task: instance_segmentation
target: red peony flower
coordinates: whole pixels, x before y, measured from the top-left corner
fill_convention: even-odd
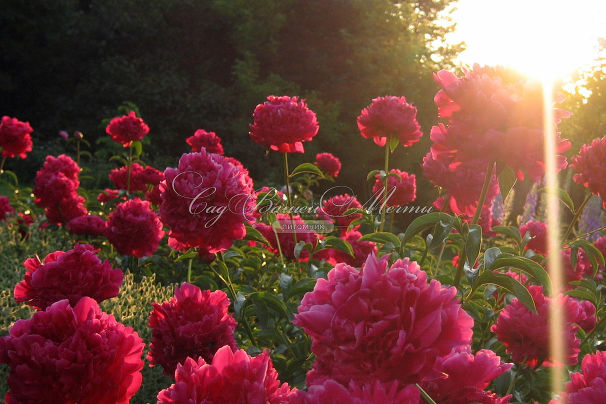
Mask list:
[[[570,283],[576,281],[581,280],[584,273],[591,273],[593,276],[593,269],[589,260],[582,250],[577,250],[577,259],[575,267],[572,264],[571,255],[572,253],[570,248],[562,249],[561,251],[562,262],[564,275],[565,276],[564,280],[570,289],[571,287]]]
[[[80,216],[73,219],[68,222],[67,226],[73,234],[81,235],[100,236],[105,236],[106,230],[106,221],[102,218],[98,216],[92,215],[88,215],[84,216]]]
[[[603,180],[606,175],[606,171],[603,164],[606,157],[606,137],[599,139],[594,139],[591,145],[583,145],[577,156],[572,159],[572,168],[578,173],[573,176],[574,181],[588,188],[592,193],[597,195],[603,200],[602,203],[603,208],[606,209],[606,182]]]
[[[439,125],[432,128],[431,139],[434,143],[431,150],[433,157],[438,160],[453,160],[457,162],[464,162],[480,158],[484,160],[487,166],[490,161],[501,161],[517,172],[518,178],[524,179],[524,172],[537,182],[544,174],[543,151],[544,147],[542,90],[539,83],[533,82],[512,70],[500,67],[482,67],[475,65],[472,71],[467,71],[464,77],[458,78],[451,72],[441,71],[434,75],[435,81],[441,88],[434,99],[439,111],[439,116],[448,119],[448,126]],[[557,153],[561,154],[571,146],[569,141],[557,139]],[[555,110],[557,122],[569,115],[563,111]],[[560,156],[558,166],[561,170],[566,167],[566,157]]]
[[[98,194],[97,199],[97,201],[101,203],[105,203],[110,201],[119,197],[120,190],[108,189],[108,188]],[[126,196],[121,199],[126,200]]]
[[[51,156],[47,156],[42,168],[37,173],[34,181],[35,185],[33,191],[36,197],[35,201],[39,206],[48,207],[58,204],[64,199],[71,198],[73,193],[75,193],[80,183],[78,177],[81,168],[68,155],[61,155],[57,157]]]
[[[146,201],[141,201],[138,197],[134,199],[118,204],[115,209],[110,215],[107,224],[107,228],[106,237],[114,246],[119,253],[125,255],[131,255],[140,258],[144,256],[152,256],[158,247],[160,241],[164,235],[162,228],[162,224],[156,214],[150,207],[150,202]]]
[[[150,166],[143,167],[137,163],[133,163],[131,166],[130,181],[130,191],[134,192],[138,191],[145,192],[148,190],[148,185],[157,185],[165,178],[162,172]],[[113,169],[108,176],[117,189],[127,189],[128,182],[128,166],[124,166],[122,167]]]
[[[415,175],[396,169],[390,170],[390,174],[396,174],[387,177],[387,201],[386,206],[398,207],[399,206],[404,206],[412,202],[416,199],[416,179]],[[378,173],[375,177],[376,181],[372,189],[373,195],[380,196],[383,201],[383,194],[384,184]]]
[[[528,309],[516,298],[500,312],[496,323],[491,327],[491,331],[495,333],[497,338],[506,346],[507,352],[511,354],[514,362],[520,363],[524,361],[529,366],[535,368],[540,365],[547,366],[552,366],[549,350],[549,304],[556,304],[564,310],[565,322],[562,338],[565,338],[565,346],[567,347],[566,360],[567,365],[577,364],[580,341],[575,335],[580,326],[572,324],[581,320],[578,315],[582,313],[577,300],[566,296],[561,297],[554,302],[549,298],[543,295],[543,290],[541,286],[531,285],[528,289],[533,298],[538,313],[533,313]]]
[[[277,227],[275,233],[272,226],[261,222],[254,224],[254,228],[258,230],[270,243],[269,250],[276,254],[281,250],[284,257],[291,259],[295,259],[295,244],[293,232],[288,229],[292,226],[289,214],[277,214],[275,223]],[[292,220],[296,229],[296,236],[297,242],[303,241],[310,244],[315,247],[318,240],[318,236],[298,215],[293,215]],[[306,261],[309,257],[309,252],[305,249],[300,252],[299,261]],[[278,237],[276,239],[276,232]]]
[[[179,364],[175,372],[175,383],[158,394],[158,404],[205,403],[253,403],[284,404],[288,403],[288,398],[294,391],[285,383],[281,385],[268,353],[264,352],[256,357],[251,357],[243,350],[232,351],[230,347],[224,346],[217,351],[211,363],[207,363],[201,358],[196,361],[188,357],[183,364]]]
[[[137,117],[134,111],[130,111],[128,115],[113,118],[106,128],[106,133],[111,136],[112,140],[122,144],[125,147],[129,147],[133,141],[139,141],[149,133],[149,127],[141,118]]]
[[[602,404],[606,395],[606,352],[598,351],[594,354],[588,354],[583,358],[581,366],[582,372],[576,372],[571,374],[571,380],[566,386],[566,393],[561,394],[562,403],[575,404]]]
[[[350,209],[362,209],[362,206],[355,196],[347,194],[337,195],[325,200],[322,200],[322,206],[317,209],[317,218],[325,220],[334,223],[339,229],[344,236],[351,222],[362,217],[361,213],[345,213]],[[357,229],[359,225],[354,228]]]
[[[547,255],[547,227],[546,223],[537,221],[529,221],[520,227],[520,233],[523,239],[527,231],[533,238],[526,244],[525,249],[531,249],[538,253],[542,255]]]
[[[200,152],[203,147],[207,153],[213,153],[223,155],[224,151],[223,147],[221,143],[221,138],[216,135],[215,132],[208,132],[203,129],[197,129],[194,135],[186,139],[186,143],[191,146],[193,152]]]
[[[67,195],[67,197],[57,204],[46,208],[45,213],[48,223],[53,224],[66,224],[75,218],[87,215],[88,211],[84,205],[85,199],[74,192]]]
[[[289,153],[304,153],[304,148],[302,142],[311,140],[318,133],[319,127],[315,113],[308,108],[305,100],[299,100],[298,97],[278,96],[269,95],[264,103],[256,106],[253,115],[254,122],[250,126],[250,136],[256,142],[277,151]]]
[[[127,404],[140,387],[142,379],[140,371],[143,366],[142,355],[144,344],[136,332],[116,321],[114,317],[101,311],[96,301],[88,297],[84,297],[72,308],[66,299],[53,304],[43,312],[34,313],[30,319],[17,321],[9,331],[9,335],[0,339],[0,363],[6,363],[10,368],[8,383],[10,390],[5,399],[7,403],[68,403],[91,404]]]
[[[347,387],[331,379],[327,379],[321,384],[310,385],[307,392],[299,390],[291,396],[289,404],[314,404],[337,403],[366,404],[421,404],[419,389],[414,385],[409,385],[401,389],[397,382],[387,383],[382,383],[377,381],[358,384],[352,381]]]
[[[333,379],[343,384],[352,380],[363,383],[368,380],[387,382],[398,380],[402,385],[416,383],[433,374],[432,368],[436,357],[448,354],[454,348],[467,345],[471,342],[473,320],[461,307],[457,300],[455,288],[442,286],[438,281],[432,279],[428,285],[426,275],[417,264],[406,259],[397,261],[388,269],[387,256],[379,260],[372,254],[360,271],[344,264],[339,264],[328,273],[328,279],[318,279],[314,290],[304,296],[294,322],[305,330],[312,338],[312,351],[316,356],[314,367],[307,377],[308,384],[320,383],[325,379]]]
[[[174,375],[177,365],[184,362],[187,357],[201,357],[210,363],[219,347],[228,346],[235,351],[238,347],[233,335],[236,325],[236,320],[227,312],[230,302],[225,293],[220,290],[212,292],[208,290],[201,291],[198,287],[184,282],[180,287],[175,288],[175,295],[171,300],[160,304],[153,303],[154,309],[149,317],[149,326],[152,330],[152,337],[150,351],[147,358],[152,366],[158,364],[162,366],[166,375],[170,376]]]
[[[12,213],[15,211],[14,210],[10,204],[10,202],[9,198],[4,196],[0,196],[0,221],[6,220],[8,214]]]
[[[345,263],[356,268],[361,267],[370,254],[377,254],[376,243],[369,241],[361,241],[362,234],[354,229],[346,233],[342,238],[350,244],[354,252],[354,256],[353,257],[342,251],[335,249],[326,249],[314,254],[314,258],[319,259],[324,259],[333,265],[333,266],[339,263]]]
[[[151,203],[153,204],[151,205],[159,206],[162,202],[160,186],[158,185],[157,185],[153,187],[151,191],[147,191],[145,195],[145,199]]]
[[[160,185],[162,201],[160,208],[161,219],[170,229],[170,237],[176,240],[182,248],[198,248],[209,253],[216,253],[230,248],[234,240],[242,239],[245,235],[245,222],[253,220],[256,196],[254,192],[252,180],[247,171],[237,160],[211,153],[200,152],[184,154],[180,159],[178,168],[166,168],[165,179]]]
[[[385,146],[388,138],[397,138],[404,147],[408,147],[418,141],[422,135],[419,125],[416,118],[417,110],[412,104],[407,103],[405,97],[387,96],[373,99],[370,105],[362,110],[360,115],[357,119],[357,124],[361,134],[366,139],[372,138],[375,143],[380,146]]]
[[[33,142],[32,144],[31,133],[34,131],[28,122],[21,122],[16,118],[12,118],[7,116],[3,116],[0,122],[0,148],[3,158],[9,157],[10,158],[17,156],[23,159],[26,158],[26,153],[32,151]]]
[[[330,153],[320,153],[316,155],[316,161],[314,164],[318,166],[323,172],[332,177],[336,178],[340,171],[342,166],[340,160],[335,156]]]
[[[459,215],[473,216],[477,207],[487,168],[487,162],[480,160],[468,160],[459,164],[451,160],[444,159],[440,160],[434,159],[430,151],[423,159],[423,170],[424,176],[436,185],[444,189],[447,195],[448,205],[452,213]],[[497,179],[494,175],[488,189],[485,204],[491,204],[494,198],[499,192]],[[440,206],[445,198],[441,198]]]
[[[440,403],[459,404],[477,403],[494,404],[502,404],[509,403],[510,396],[502,398],[489,391],[484,391],[494,379],[511,368],[513,364],[503,363],[493,351],[482,349],[474,355],[468,347],[453,350],[449,355],[437,358],[433,369],[443,374],[439,378],[426,381],[421,385],[433,400]]]
[[[39,310],[44,310],[52,304],[60,300],[68,299],[71,305],[75,305],[82,297],[87,296],[94,299],[98,302],[117,296],[123,280],[123,274],[121,270],[112,268],[109,261],[101,262],[95,253],[95,247],[85,244],[77,244],[74,248],[66,252],[58,251],[47,255],[42,263],[37,256],[27,259],[24,263],[26,271],[24,280],[15,286],[14,293],[17,302],[23,302]]]

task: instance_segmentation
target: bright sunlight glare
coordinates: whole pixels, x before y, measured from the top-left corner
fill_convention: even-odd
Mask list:
[[[597,56],[597,41],[599,37],[606,38],[606,0],[578,0],[574,1],[554,0],[459,0],[451,17],[457,24],[456,31],[450,35],[449,42],[465,42],[468,48],[458,57],[461,63],[467,65],[478,63],[482,65],[506,65],[536,78],[562,78],[577,69],[591,65]]]

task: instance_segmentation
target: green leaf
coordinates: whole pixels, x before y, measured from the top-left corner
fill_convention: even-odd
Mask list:
[[[540,265],[534,261],[523,257],[499,257],[494,260],[491,266],[488,267],[489,270],[512,267],[520,270],[531,276],[536,282],[544,286],[548,292],[551,288],[551,283],[550,278],[546,270]]]
[[[441,222],[450,224],[459,231],[460,229],[460,219],[442,212],[433,212],[419,217],[412,221],[405,232],[402,240],[402,244],[405,244],[413,238],[417,234]]]
[[[14,182],[15,185],[18,185],[18,179],[15,173],[9,170],[4,170],[0,172],[0,176],[5,174],[11,178]]]
[[[512,238],[516,241],[518,245],[521,245],[522,241],[520,233],[518,228],[513,226],[496,226],[492,228],[492,231],[505,235]]]
[[[376,170],[371,170],[367,175],[366,180],[374,179],[376,175],[377,174],[381,173],[382,170],[374,169]]]
[[[192,249],[179,256],[175,261],[176,262],[182,261],[183,260],[196,258],[198,255],[198,253],[194,250]]]
[[[305,173],[309,173],[318,175],[320,177],[324,177],[324,173],[315,165],[310,163],[302,163],[294,169],[292,171],[289,175],[289,177],[293,177],[299,174]]]
[[[433,254],[439,254],[439,252],[445,244],[447,239],[451,232],[453,227],[451,222],[439,221],[435,226],[435,234],[429,234],[432,236],[428,246],[428,251]]]
[[[344,252],[348,254],[353,257],[354,253],[353,249],[350,244],[346,241],[340,238],[332,236],[328,236],[324,241],[322,249],[326,249],[331,248],[339,250]]]
[[[393,153],[399,144],[399,138],[395,136],[391,136],[393,137],[389,137],[389,144],[390,152]],[[387,148],[387,145],[386,146]]]
[[[313,254],[313,247],[310,243],[306,243],[303,241],[299,241],[295,247],[294,250],[294,254],[297,260],[301,257],[300,256],[301,252],[305,249],[309,252],[310,258]]]
[[[124,165],[127,165],[127,161],[122,156],[116,155],[112,155],[114,156],[110,157],[109,161],[117,161]]]
[[[246,234],[244,238],[247,240],[251,240],[254,241],[259,242],[268,246],[270,246],[270,244],[268,240],[256,229],[249,224],[246,224]]]
[[[142,152],[142,143],[139,141],[133,141],[131,145],[131,146],[134,150],[134,157],[137,158],[141,156]]]
[[[601,251],[597,248],[590,242],[584,239],[576,240],[570,244],[571,252],[571,261],[573,257],[576,258],[575,250],[579,248],[583,249],[587,257],[590,261],[594,270],[594,274],[597,274],[597,271],[599,271],[600,266],[606,266],[605,259]],[[573,265],[573,268],[576,264],[576,261]]]
[[[567,191],[561,188],[555,188],[554,190],[559,200],[573,213],[575,213],[575,208],[573,200],[567,192]],[[539,192],[545,192],[545,193],[549,192],[551,188],[545,187],[539,189]]]
[[[366,234],[359,239],[362,241],[370,241],[377,242],[383,244],[392,243],[396,248],[400,248],[401,244],[400,240],[397,236],[392,233],[388,232],[376,232],[374,233]]]
[[[474,268],[475,263],[480,251],[482,242],[482,230],[481,225],[475,224],[470,226],[467,236],[465,247],[466,264],[470,270]]]
[[[254,302],[262,302],[262,303],[276,312],[283,315],[285,319],[289,319],[289,312],[284,302],[276,297],[276,296],[267,292],[255,292],[248,296],[248,300]]]
[[[536,313],[536,307],[532,297],[525,286],[513,278],[507,275],[488,271],[484,271],[477,279],[474,285],[474,289],[481,285],[485,285],[490,284],[501,287],[518,298],[518,300],[526,306],[531,312]]]
[[[504,201],[506,199],[509,193],[517,181],[517,177],[515,172],[508,166],[504,166],[498,174],[498,182],[500,191]]]
[[[487,249],[484,253],[483,260],[484,258],[484,268],[491,268],[494,262],[501,254],[501,250],[497,247],[492,247]]]
[[[564,292],[566,295],[579,299],[586,300],[591,302],[595,302],[595,296],[591,294],[588,290],[582,289],[575,289]]]

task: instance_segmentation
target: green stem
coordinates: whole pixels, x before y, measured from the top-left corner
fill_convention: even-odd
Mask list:
[[[274,224],[271,224],[276,240],[276,242],[278,249],[282,266],[285,267],[286,267],[282,250],[281,245],[278,234],[276,230],[273,225]]]
[[[436,404],[436,403],[422,387],[417,383],[416,386],[419,390],[424,400],[429,404]]]
[[[284,151],[284,170],[286,190],[287,195],[287,199],[289,210],[289,215],[291,223],[291,229],[293,233],[295,247],[298,243],[294,220],[291,208],[293,207],[290,187],[289,173],[288,153]]]
[[[596,233],[606,230],[606,226],[603,226],[599,228],[589,232],[583,234],[577,237],[572,241],[574,241],[582,239],[586,239],[589,236]]]
[[[386,207],[387,201],[388,183],[388,179],[387,175],[389,174],[389,163],[390,147],[388,141],[385,146],[384,170],[385,175],[384,180],[383,201],[381,214],[381,218],[380,231],[383,231],[385,222]]]
[[[131,173],[132,161],[132,153],[133,155],[132,148],[132,143],[129,147],[129,156],[128,160],[127,181],[127,194],[130,194]]]
[[[77,153],[76,158],[77,156],[77,165],[80,166],[80,139],[76,139]]]
[[[6,155],[5,157],[4,155],[0,163],[0,174],[4,172],[3,168],[7,159]]]
[[[492,161],[488,166],[480,196],[473,219],[471,224],[477,224],[479,221],[490,183],[492,178],[495,162],[496,161]]]
[[[571,233],[575,225],[583,211],[585,207],[593,195],[589,192],[581,204],[577,209],[575,212],[573,217],[564,235],[561,240],[564,244]]]
[[[193,258],[190,258],[188,263],[187,278],[187,283],[191,283],[191,279],[192,269]]]

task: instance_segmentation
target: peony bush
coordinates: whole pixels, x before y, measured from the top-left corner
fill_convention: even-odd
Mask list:
[[[89,180],[95,157],[79,147],[87,143],[81,131],[72,137],[78,147],[45,158],[30,187],[0,176],[0,319],[0,393],[7,403],[437,403],[441,404],[568,403],[602,403],[606,393],[604,276],[605,228],[591,224],[590,199],[604,197],[604,169],[600,159],[605,139],[596,139],[571,157],[571,144],[556,127],[569,114],[553,105],[558,174],[562,184],[569,177],[582,192],[581,198],[558,189],[564,210],[557,249],[549,251],[550,230],[542,207],[543,191],[529,195],[528,214],[511,217],[512,196],[523,180],[541,189],[545,174],[542,90],[536,83],[506,68],[475,66],[460,76],[446,70],[435,73],[437,115],[425,143],[414,104],[402,96],[378,96],[360,111],[356,122],[367,147],[385,147],[382,163],[360,161],[372,168],[363,182],[369,198],[335,182],[349,168],[330,152],[305,153],[323,133],[312,104],[297,96],[269,96],[251,112],[250,132],[237,142],[255,142],[283,156],[283,170],[264,179],[254,178],[217,133],[202,128],[182,135],[184,154],[166,165],[151,162],[152,154],[145,151],[159,134],[136,109],[106,121],[104,148],[113,153],[99,183]],[[0,147],[4,165],[8,158],[27,159],[37,134],[29,124],[5,115],[0,126]],[[564,345],[564,357],[556,357],[551,347],[553,311],[561,314],[563,325],[556,336]],[[419,149],[416,171],[392,157],[400,144],[404,150]],[[562,258],[563,284],[556,286],[552,260]],[[549,378],[557,372],[564,381],[552,388]],[[67,131],[58,136],[71,141]]]

